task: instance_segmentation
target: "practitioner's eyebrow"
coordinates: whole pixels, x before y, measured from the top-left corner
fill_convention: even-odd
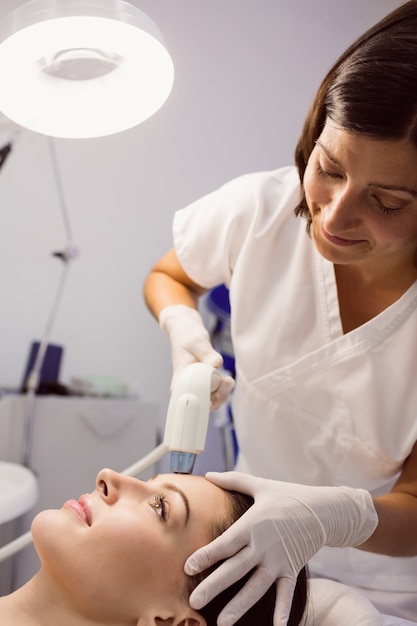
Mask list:
[[[375,187],[384,190],[396,192],[403,192],[408,194],[417,199],[417,190],[406,186],[398,185],[392,185],[370,182],[367,187]],[[326,155],[329,160],[335,165],[343,170],[343,165],[334,157],[326,146],[319,140],[317,140],[316,143],[322,150]]]
[[[329,159],[332,162],[337,166],[343,169],[343,167],[341,163],[333,156],[323,143],[319,140],[317,140],[316,143],[323,151]]]

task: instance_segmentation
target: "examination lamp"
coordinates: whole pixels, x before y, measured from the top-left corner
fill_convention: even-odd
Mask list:
[[[32,0],[25,3],[3,19],[0,25],[0,111],[18,125],[36,132],[54,137],[71,138],[84,138],[110,135],[130,128],[149,118],[164,104],[172,89],[174,72],[172,60],[164,45],[159,29],[147,15],[131,4],[122,0]]]

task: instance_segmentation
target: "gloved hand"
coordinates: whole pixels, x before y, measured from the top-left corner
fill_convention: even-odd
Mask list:
[[[209,334],[198,311],[190,307],[182,305],[173,305],[163,308],[159,315],[159,325],[169,337],[171,348],[173,375],[171,382],[171,390],[180,371],[186,366],[196,362],[202,362],[218,369],[223,364],[223,358],[211,345]],[[220,379],[219,385],[211,392],[211,406],[213,410],[218,409],[225,401],[234,387],[234,379],[230,376],[225,376]]]
[[[274,618],[274,626],[283,626],[287,624],[298,573],[323,545],[336,547],[357,546],[364,542],[375,530],[378,520],[371,496],[367,491],[345,487],[316,487],[264,479],[237,472],[216,473],[210,471],[205,477],[222,488],[250,494],[255,500],[254,505],[226,531],[208,545],[199,549],[186,560],[185,571],[189,576],[200,572],[222,559],[228,559],[197,586],[190,597],[190,604],[196,610],[200,609],[219,593],[242,577],[256,565],[256,570],[244,587],[221,612],[217,622],[219,626],[231,626],[264,595],[273,582],[277,580],[277,597]]]

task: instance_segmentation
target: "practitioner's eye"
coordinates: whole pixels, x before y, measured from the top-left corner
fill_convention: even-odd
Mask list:
[[[322,164],[318,161],[316,165],[316,170],[319,176],[320,176],[324,178],[342,178],[342,176],[340,173],[336,171],[332,171],[330,168],[322,166]]]
[[[388,202],[386,203],[382,202],[378,197],[377,195],[373,194],[372,193],[372,198],[376,203],[378,207],[383,213],[388,214],[393,214],[397,213],[397,214],[405,208],[405,206],[388,206]]]
[[[154,499],[151,503],[151,507],[155,510],[162,521],[166,522],[168,518],[168,509],[165,495],[161,493],[156,494]]]

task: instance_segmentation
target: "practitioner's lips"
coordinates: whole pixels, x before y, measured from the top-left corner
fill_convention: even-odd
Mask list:
[[[326,239],[332,243],[339,246],[350,246],[359,244],[364,242],[366,240],[360,239],[348,239],[342,238],[332,235],[325,229],[324,225],[322,225],[321,228],[323,234]]]
[[[82,495],[78,501],[72,499],[65,502],[64,507],[69,509],[73,511],[86,525],[91,526],[92,520],[91,509],[89,500],[90,500],[89,496],[87,495]]]

